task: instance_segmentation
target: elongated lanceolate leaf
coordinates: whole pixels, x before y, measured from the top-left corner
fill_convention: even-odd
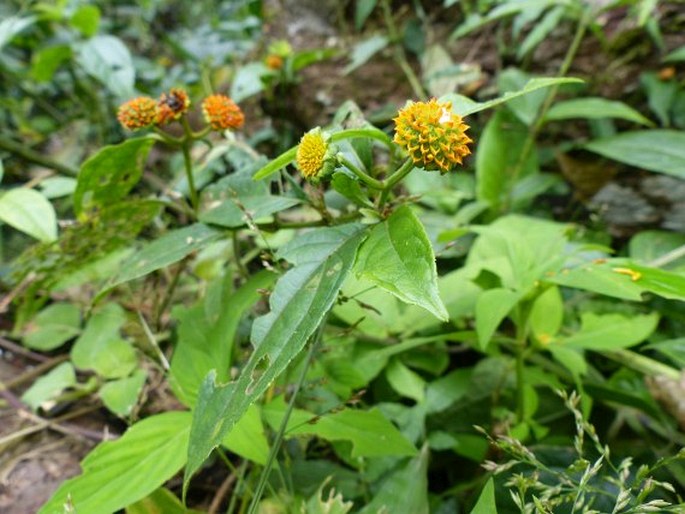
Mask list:
[[[70,501],[74,512],[81,514],[105,514],[117,511],[145,497],[159,487],[179,470],[185,461],[191,417],[190,412],[169,412],[147,418],[135,424],[118,440],[105,442],[96,447],[82,462],[82,474],[63,483],[48,502],[40,509],[39,514],[61,514],[65,511],[64,506]]]
[[[366,234],[365,226],[357,225],[346,225],[339,227],[319,229],[306,233],[280,250],[279,255],[296,265],[278,280],[270,299],[271,311],[254,322],[252,332],[252,340],[255,350],[236,381],[225,385],[215,384],[215,373],[211,372],[201,386],[194,414],[188,451],[188,461],[183,482],[186,489],[190,478],[251,404],[261,396],[275,378],[279,376],[299,353],[333,304],[343,283],[353,264],[359,246]]]
[[[589,98],[578,98],[555,103],[546,114],[545,119],[547,121],[584,118],[589,119],[614,118],[627,120],[649,126],[654,126],[653,122],[645,117],[640,113],[622,102],[609,100],[602,98],[587,97]]]
[[[437,283],[437,274],[433,250],[422,224],[409,207],[403,206],[396,210],[387,220],[374,226],[368,238],[360,250],[357,273],[396,296],[404,302],[417,305],[424,308],[445,322],[449,316],[439,294]]]

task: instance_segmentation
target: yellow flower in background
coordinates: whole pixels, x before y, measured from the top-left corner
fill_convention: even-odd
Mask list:
[[[236,104],[227,96],[220,94],[216,94],[208,97],[202,102],[202,108],[205,119],[210,126],[215,130],[239,129],[244,124],[244,115],[240,107]]]
[[[321,131],[320,127],[316,127],[303,135],[297,148],[296,157],[296,163],[303,176],[309,180],[315,182],[325,174],[329,167],[327,164],[331,161],[331,153],[328,142],[328,137]]]
[[[190,105],[190,100],[185,90],[178,88],[172,88],[168,94],[163,92],[157,103],[157,108],[156,123],[162,125],[178,119],[187,111]]]
[[[156,116],[157,102],[153,99],[149,97],[137,97],[121,105],[119,108],[117,117],[122,126],[129,130],[136,130],[150,126],[155,122]]]
[[[465,133],[469,127],[463,123],[462,118],[452,112],[451,102],[439,103],[435,98],[427,102],[408,102],[406,106],[398,112],[398,116],[394,120],[396,124],[394,142],[407,151],[416,166],[429,170],[438,170],[443,174],[462,164],[462,159],[471,153],[467,145],[473,141]]]

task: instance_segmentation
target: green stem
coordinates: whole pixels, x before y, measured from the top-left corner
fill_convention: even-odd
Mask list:
[[[330,140],[333,143],[346,139],[357,138],[367,138],[374,139],[382,143],[392,150],[396,149],[390,137],[384,132],[376,128],[370,127],[371,128],[349,129],[337,132],[332,134]]]
[[[650,376],[663,376],[673,380],[680,380],[681,374],[679,370],[647,357],[626,349],[620,349],[616,350],[607,350],[600,353],[605,356],[622,364],[627,367]]]
[[[555,98],[558,91],[558,85],[549,87],[546,96],[529,130],[518,159],[511,175],[508,197],[503,209],[508,211],[511,206],[513,187],[522,171],[529,154],[532,150],[538,135],[545,122],[545,117]],[[588,9],[581,14],[581,18],[578,23],[572,42],[567,51],[564,59],[559,69],[558,76],[562,77],[567,74],[574,59],[586,30],[590,21],[590,10]]]
[[[389,0],[382,0],[381,5],[384,19],[388,32],[389,36],[394,48],[395,58],[408,80],[414,92],[418,99],[423,100],[427,100],[427,94],[420,81],[411,67],[407,59],[402,43],[401,38],[397,29],[390,4]]]
[[[411,158],[409,158],[392,174],[384,181],[385,185],[378,200],[378,207],[382,207],[385,203],[389,194],[393,187],[409,174],[414,168],[414,164]]]
[[[193,133],[186,117],[182,117],[181,121],[184,131],[184,138],[181,147],[183,155],[186,175],[188,182],[191,205],[195,213],[197,214],[198,208],[198,196],[194,180],[192,161],[190,153],[190,148],[193,141]]]
[[[271,449],[264,469],[262,472],[249,508],[247,514],[254,514],[257,512],[260,500],[267,482],[271,469],[273,466],[281,445],[284,438],[289,419],[292,413],[296,399],[301,388],[304,383],[306,376],[322,336],[326,321],[326,316],[319,327],[315,340],[310,345],[301,373],[286,409],[277,434]]]
[[[385,184],[382,182],[370,176],[364,172],[346,158],[342,153],[338,153],[336,157],[339,163],[347,168],[351,171],[364,183],[368,186],[374,189],[381,190],[385,189]]]
[[[62,174],[72,177],[78,175],[78,169],[60,163],[28,148],[21,144],[10,139],[0,135],[0,149],[11,153],[25,160],[54,170]]]

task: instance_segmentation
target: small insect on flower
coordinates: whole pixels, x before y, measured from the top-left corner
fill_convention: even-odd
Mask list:
[[[427,102],[408,102],[405,107],[398,112],[398,116],[394,120],[396,124],[394,141],[408,153],[416,166],[429,170],[439,170],[441,174],[446,173],[462,163],[462,159],[471,153],[467,145],[473,141],[465,133],[469,127],[463,123],[462,118],[452,112],[451,102],[439,103],[435,98]]]
[[[117,117],[122,126],[129,130],[138,130],[149,126],[155,123],[156,119],[156,114],[157,102],[153,99],[149,97],[137,97],[121,105],[118,111]]]
[[[190,100],[187,93],[183,89],[177,88],[173,88],[167,93],[162,93],[157,103],[157,111],[156,120],[157,124],[162,125],[166,124],[174,120],[178,120],[188,109],[190,105]]]
[[[216,94],[208,97],[202,102],[202,109],[206,122],[210,125],[213,130],[223,130],[240,128],[244,122],[244,114],[238,105],[233,102],[228,96],[220,94]]]
[[[303,135],[297,148],[296,157],[296,163],[298,168],[304,177],[311,182],[316,183],[333,169],[334,165],[334,150],[328,142],[329,136],[323,132],[320,127],[316,127]]]

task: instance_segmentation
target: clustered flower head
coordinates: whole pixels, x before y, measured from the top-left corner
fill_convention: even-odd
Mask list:
[[[214,130],[223,130],[240,128],[244,122],[244,115],[240,108],[227,96],[220,94],[216,94],[208,97],[203,101],[202,106],[203,113],[206,121]]]
[[[122,126],[129,130],[136,130],[153,126],[162,126],[179,119],[188,112],[191,103],[187,92],[180,88],[173,88],[168,92],[162,93],[157,100],[146,96],[135,98],[121,105],[118,111],[118,119]],[[228,96],[217,94],[208,96],[201,104],[205,119],[213,130],[238,129],[244,124],[244,116],[241,110]]]
[[[296,155],[296,163],[303,176],[308,180],[315,183],[331,171],[334,166],[333,147],[328,143],[329,138],[327,134],[323,133],[318,126],[303,135],[297,148]]]
[[[398,116],[394,120],[396,124],[394,142],[407,151],[416,166],[429,170],[439,170],[441,174],[446,173],[462,163],[462,159],[471,153],[467,145],[473,141],[465,133],[469,127],[463,123],[462,118],[452,112],[451,102],[439,103],[435,98],[427,102],[408,102],[406,106],[398,112]]]
[[[156,121],[158,125],[164,125],[174,120],[178,120],[184,113],[188,111],[190,104],[190,100],[187,93],[183,89],[177,88],[173,88],[167,93],[162,93],[157,103],[157,117]]]
[[[147,97],[137,97],[121,105],[119,108],[117,117],[119,121],[126,129],[135,130],[147,127],[155,123],[157,115],[157,103],[154,99]]]

